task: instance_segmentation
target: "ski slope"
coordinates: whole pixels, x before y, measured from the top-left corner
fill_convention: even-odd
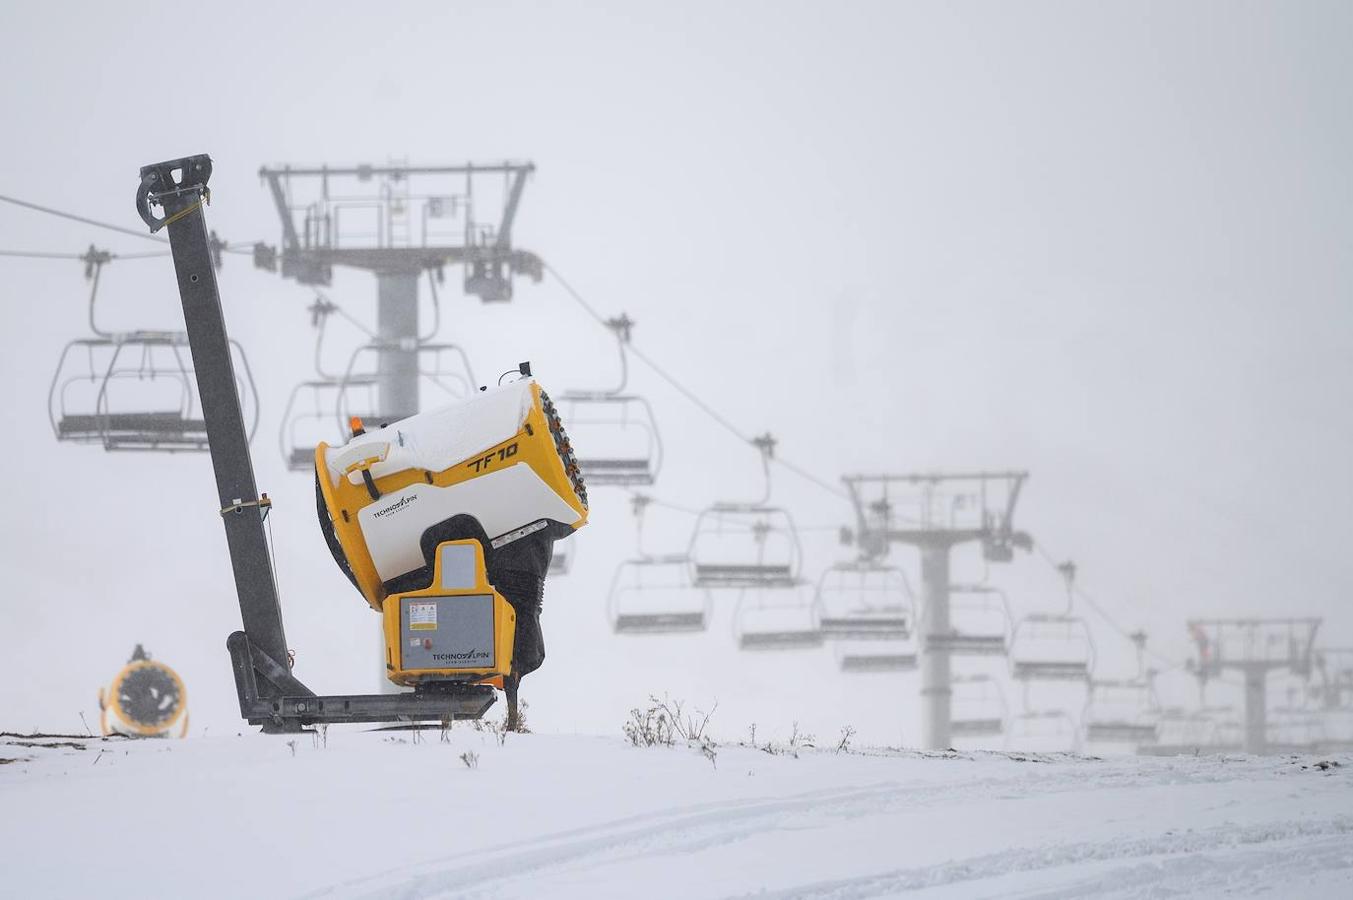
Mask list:
[[[1353,757],[1248,757],[1108,758],[1002,753],[925,754],[908,751],[719,746],[713,761],[691,746],[637,748],[618,737],[492,733],[461,724],[446,734],[331,729],[326,736],[195,736],[184,741],[0,738],[0,894],[19,897],[600,897],[968,897],[1353,896]]]

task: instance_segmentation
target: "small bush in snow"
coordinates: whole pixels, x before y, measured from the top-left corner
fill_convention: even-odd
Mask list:
[[[628,740],[636,747],[673,746],[675,742],[675,732],[670,718],[659,706],[650,706],[646,709],[635,708],[631,710],[630,720],[624,724],[623,731]]]
[[[466,751],[459,756],[461,760],[468,769],[476,769],[478,764],[479,756],[472,751]]]
[[[713,714],[717,709],[717,701],[708,713],[697,710],[688,715],[682,702],[650,695],[647,706],[631,710],[630,718],[623,726],[623,731],[628,740],[636,747],[673,746],[680,740],[700,750],[713,764],[716,756],[715,743],[706,733]]]

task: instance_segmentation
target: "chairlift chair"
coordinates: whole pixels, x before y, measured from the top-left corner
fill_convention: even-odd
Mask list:
[[[417,351],[419,380],[437,389],[444,400],[462,400],[475,390],[475,381],[468,357],[461,346],[451,343],[434,343],[421,341],[414,343],[413,349]],[[389,344],[378,339],[355,348],[340,381],[335,419],[341,432],[347,428],[351,418],[358,413],[353,404],[363,402],[366,396],[361,393],[370,378],[379,378],[378,374],[358,370],[358,361],[366,354],[378,355],[381,350],[390,348]],[[378,409],[374,419],[381,423],[393,422],[418,412],[384,409]]]
[[[1069,561],[1057,566],[1066,584],[1066,608],[1058,613],[1034,613],[1024,616],[1013,629],[1011,651],[1012,677],[1022,681],[1089,681],[1093,667],[1095,650],[1091,630],[1084,619],[1074,614],[1074,590],[1075,564]]]
[[[1078,729],[1072,716],[1064,710],[1056,709],[1027,710],[1012,717],[1007,735],[1006,747],[1012,749],[1040,752],[1075,752],[1079,750]]]
[[[1159,713],[1151,685],[1145,679],[1117,680],[1096,679],[1091,681],[1084,715],[1085,741],[1094,744],[1126,744],[1135,747],[1156,742],[1159,734]]]
[[[621,563],[616,570],[608,596],[608,613],[615,634],[666,634],[700,632],[707,630],[712,605],[709,591],[693,585],[690,581],[688,559],[684,554],[641,556]]]
[[[797,529],[791,515],[783,508],[770,505],[770,461],[776,440],[767,433],[750,441],[760,453],[764,478],[764,488],[761,498],[754,502],[720,502],[702,511],[697,518],[688,551],[691,560],[693,580],[698,586],[728,588],[788,588],[798,585],[802,553]]]
[[[1008,713],[1006,699],[999,683],[989,675],[955,676],[951,683],[951,735],[955,738],[974,738],[1002,736],[1005,732]]]
[[[1353,750],[1353,707],[1345,707],[1322,708],[1322,728],[1325,738],[1324,744],[1326,749]]]
[[[579,450],[578,463],[588,485],[636,487],[653,484],[661,467],[663,446],[651,406],[646,398],[626,391],[628,376],[628,356],[626,351],[634,322],[623,314],[604,323],[616,335],[621,368],[619,385],[613,389],[593,391],[569,391],[555,399]]]
[[[835,644],[839,669],[844,673],[889,673],[914,671],[918,665],[918,650],[914,633],[905,638],[891,639],[877,637],[842,641]]]
[[[48,411],[53,433],[58,441],[102,445],[106,450],[201,451],[208,450],[205,424],[198,400],[196,379],[187,336],[184,332],[141,330],[114,333],[100,328],[94,313],[102,269],[113,257],[91,246],[84,257],[86,278],[92,282],[88,302],[88,322],[94,337],[73,340],[63,349],[49,388]],[[247,359],[238,343],[230,341],[238,389],[249,423],[250,438],[258,422],[257,393]]]
[[[823,646],[824,636],[818,622],[813,588],[809,585],[800,583],[786,586],[747,588],[740,592],[734,618],[734,629],[739,649],[753,651],[811,649]]]
[[[333,444],[343,441],[344,432],[337,427],[336,420],[339,415],[340,396],[344,397],[350,412],[368,423],[381,418],[377,412],[377,381],[374,375],[352,376],[345,387],[341,379],[319,379],[301,382],[292,389],[282,416],[283,426],[280,433],[282,457],[289,471],[314,472],[315,449],[321,441]]]
[[[866,560],[835,564],[826,570],[819,581],[817,592],[818,615],[822,631],[828,639],[851,639],[906,640],[914,634],[915,600],[904,573],[899,569]]]
[[[1276,751],[1310,751],[1323,745],[1326,739],[1325,718],[1317,709],[1288,706],[1282,706],[1272,709],[1266,721],[1267,728],[1266,741],[1269,747]]]
[[[208,450],[206,429],[199,404],[194,370],[185,332],[133,331],[71,341],[63,350],[49,389],[49,419],[57,441],[101,445],[107,450],[133,450],[173,452],[195,452]],[[231,341],[238,389],[248,416],[251,438],[258,421],[257,392],[247,360],[239,343]]]
[[[689,550],[695,584],[705,587],[732,588],[788,587],[797,584],[801,554],[797,531],[790,513],[783,509],[758,505],[717,504],[699,513],[693,533]]]
[[[1011,623],[1007,596],[998,588],[979,584],[975,585],[953,585],[950,589],[950,629],[923,634],[923,642],[927,651],[948,653],[953,656],[997,657],[1007,655]]]
[[[661,463],[661,443],[652,409],[647,399],[636,395],[617,395],[605,392],[591,393],[574,391],[563,394],[557,402],[580,452],[578,462],[588,485],[633,487],[651,485],[655,482]]]
[[[1023,617],[1014,628],[1011,646],[1011,672],[1014,679],[1024,681],[1088,681],[1093,667],[1094,649],[1091,632],[1086,622],[1079,617],[1060,614],[1035,613]]]
[[[1228,706],[1205,706],[1193,709],[1185,709],[1181,707],[1170,707],[1162,710],[1159,719],[1158,737],[1155,745],[1146,745],[1151,753],[1167,753],[1190,752],[1200,749],[1223,750],[1239,749],[1241,745],[1241,723],[1235,710]]]

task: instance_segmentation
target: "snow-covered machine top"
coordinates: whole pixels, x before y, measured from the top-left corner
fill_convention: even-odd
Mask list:
[[[320,443],[316,450],[316,472],[322,508],[321,522],[336,558],[375,609],[389,592],[425,587],[430,580],[435,539],[480,538],[490,559],[526,537],[537,534],[552,541],[565,537],[587,522],[586,490],[571,446],[547,394],[529,377],[478,393],[466,401],[364,431],[359,424],[351,441],[339,448]]]

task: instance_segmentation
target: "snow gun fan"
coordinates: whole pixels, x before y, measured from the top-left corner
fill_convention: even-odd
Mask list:
[[[129,737],[165,737],[186,735],[188,724],[185,689],[182,680],[175,671],[163,663],[152,659],[139,643],[128,662],[117,674],[108,688],[99,690],[100,723],[102,735],[120,734]]]
[[[586,490],[568,438],[550,400],[523,363],[519,380],[479,393],[466,402],[370,429],[354,419],[352,440],[338,448],[319,443],[315,456],[320,525],[338,564],[372,607],[383,614],[387,673],[392,682],[407,686],[490,680],[496,684],[536,669],[543,658],[536,622],[521,619],[537,616],[555,540],[566,538],[587,521]]]

